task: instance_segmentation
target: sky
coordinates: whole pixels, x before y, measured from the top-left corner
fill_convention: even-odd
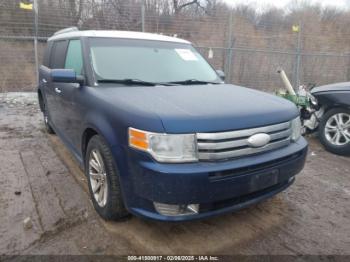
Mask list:
[[[275,6],[273,7],[283,8],[287,6],[291,1],[292,0],[225,0],[223,1],[233,6],[239,4],[252,4],[258,8],[256,9],[264,9],[269,6]],[[350,5],[350,1],[348,0],[302,0],[305,2],[309,2],[313,4],[317,4],[318,3],[322,5],[324,7],[333,7],[341,9],[345,9],[349,7]],[[297,1],[299,0],[295,0],[293,1]]]

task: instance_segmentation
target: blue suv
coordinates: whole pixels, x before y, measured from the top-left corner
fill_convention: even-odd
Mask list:
[[[298,109],[291,102],[263,92],[224,83],[222,71],[215,71],[187,40],[147,33],[116,31],[80,31],[74,27],[58,31],[49,39],[40,72],[38,95],[47,131],[51,133],[56,133],[76,158],[86,174],[94,207],[101,217],[108,220],[120,219],[131,213],[142,217],[166,221],[178,221],[198,219],[237,210],[266,199],[289,187],[304,165],[307,152],[307,143],[300,133],[301,128]]]

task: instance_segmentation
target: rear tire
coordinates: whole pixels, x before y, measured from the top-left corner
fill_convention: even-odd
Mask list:
[[[350,155],[350,110],[343,108],[335,108],[330,110],[322,117],[319,128],[319,137],[320,141],[327,150],[335,154],[342,155]]]
[[[43,104],[43,115],[44,119],[45,129],[48,134],[55,134],[55,132],[52,128],[49,122],[49,118],[47,110],[46,104]]]
[[[90,140],[87,147],[85,162],[85,171],[88,181],[90,194],[94,207],[98,214],[105,220],[118,220],[126,217],[128,213],[124,205],[119,178],[119,174],[113,160],[112,153],[104,140],[99,135],[95,135]]]

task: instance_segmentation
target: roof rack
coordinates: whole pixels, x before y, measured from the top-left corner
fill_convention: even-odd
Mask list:
[[[65,28],[58,31],[53,34],[55,35],[71,32],[78,31],[80,30],[76,27],[68,27],[70,28]]]

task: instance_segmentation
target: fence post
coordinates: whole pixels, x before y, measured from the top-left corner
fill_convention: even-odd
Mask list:
[[[226,53],[227,57],[226,58],[225,69],[224,69],[226,76],[226,78],[227,82],[231,83],[232,79],[231,80],[232,70],[232,59],[233,35],[233,8],[230,12],[229,18],[228,33],[228,37]]]
[[[34,39],[34,50],[35,62],[36,78],[37,84],[38,86],[39,80],[39,72],[38,49],[38,9],[37,0],[35,0],[33,1],[34,13],[34,32],[35,30]]]
[[[142,28],[142,32],[145,32],[145,7],[144,3],[142,3],[141,10],[141,18]]]
[[[295,87],[293,88],[299,88],[300,84],[300,75],[301,57],[301,38],[302,28],[302,24],[300,21],[298,26],[299,28],[298,32],[297,45],[297,51],[296,62],[295,77],[295,82],[294,80]]]

